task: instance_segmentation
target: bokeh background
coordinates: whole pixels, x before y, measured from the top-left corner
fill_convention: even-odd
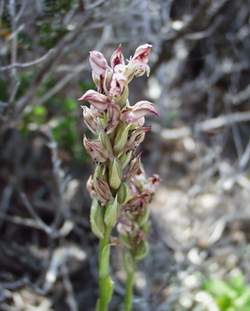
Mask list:
[[[142,147],[145,167],[148,174],[157,173],[161,176],[161,184],[152,203],[151,232],[149,237],[151,248],[150,254],[140,266],[136,278],[134,311],[250,311],[250,213],[249,209],[250,193],[250,0],[4,0],[0,0],[0,311],[7,311],[74,311],[93,310],[97,294],[97,252],[98,242],[91,232],[88,218],[90,201],[84,185],[93,166],[82,146],[82,137],[86,129],[83,124],[81,108],[76,99],[86,90],[93,87],[88,60],[88,50],[98,49],[110,58],[113,49],[121,43],[128,59],[137,46],[145,42],[154,45],[150,62],[151,74],[149,79],[141,78],[133,82],[130,89],[131,103],[143,98],[155,102],[161,116],[147,121],[153,126]],[[117,285],[111,310],[121,310],[125,274],[121,271],[119,249],[112,256],[112,275]]]

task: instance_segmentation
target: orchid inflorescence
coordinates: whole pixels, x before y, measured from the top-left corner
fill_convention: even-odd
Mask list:
[[[92,203],[90,217],[92,231],[100,239],[99,258],[99,299],[97,303],[97,311],[108,311],[108,305],[111,299],[113,285],[109,273],[110,237],[112,229],[116,226],[119,236],[119,244],[123,246],[124,260],[124,265],[130,281],[127,285],[124,310],[131,310],[133,278],[136,262],[144,257],[148,251],[148,245],[145,237],[149,226],[149,211],[148,206],[159,180],[157,174],[147,179],[141,163],[141,155],[137,150],[150,128],[145,126],[145,116],[158,114],[152,103],[144,99],[131,106],[128,97],[129,93],[128,86],[132,79],[149,73],[148,60],[152,45],[145,44],[138,47],[133,56],[126,63],[120,46],[116,49],[111,57],[110,66],[102,53],[97,51],[91,51],[89,59],[92,70],[92,78],[98,90],[89,90],[78,100],[90,103],[89,107],[83,106],[83,116],[86,126],[95,137],[94,139],[89,139],[85,136],[83,142],[86,150],[96,165],[94,172],[87,181],[87,188],[92,198]]]

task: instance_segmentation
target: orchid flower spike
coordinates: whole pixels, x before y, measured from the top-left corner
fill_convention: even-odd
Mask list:
[[[153,103],[146,100],[142,100],[134,104],[129,102],[129,83],[135,78],[149,73],[148,62],[152,47],[150,44],[143,44],[136,49],[133,56],[126,62],[120,46],[115,50],[110,59],[110,65],[100,51],[90,51],[89,58],[93,78],[98,90],[88,90],[78,99],[82,103],[84,123],[94,137],[90,139],[84,136],[83,145],[95,165],[94,171],[87,182],[87,189],[92,199],[92,204],[90,214],[90,222],[92,231],[100,241],[99,260],[99,298],[97,304],[97,311],[107,310],[112,296],[113,284],[109,274],[110,248],[111,233],[116,226],[118,238],[124,254],[124,266],[128,274],[134,273],[137,262],[147,255],[148,251],[147,233],[149,226],[149,206],[159,180],[157,175],[147,178],[142,164],[141,153],[137,151],[151,127],[144,126],[146,116],[159,116]],[[130,296],[125,298],[126,303],[132,301]],[[126,291],[127,295],[131,295],[131,288]],[[131,306],[126,306],[126,310],[131,310]],[[131,282],[126,286],[134,286]]]

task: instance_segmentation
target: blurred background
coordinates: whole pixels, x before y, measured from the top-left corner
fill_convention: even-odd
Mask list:
[[[77,99],[86,89],[93,88],[87,52],[96,48],[109,57],[120,42],[128,59],[137,46],[144,43],[151,43],[153,47],[150,63],[151,74],[149,79],[141,78],[133,82],[130,89],[131,104],[139,99],[148,99],[156,104],[161,116],[147,121],[153,128],[143,144],[143,160],[148,174],[157,173],[161,176],[161,184],[152,203],[151,232],[149,237],[151,248],[150,254],[140,266],[136,278],[134,311],[250,311],[250,209],[250,13],[250,0],[244,0],[0,0],[0,311],[64,311],[93,310],[97,294],[97,252],[98,242],[91,232],[88,218],[90,200],[85,188],[86,180],[92,169],[92,163],[82,147],[82,137],[86,129],[83,124],[81,109]],[[117,285],[111,309],[120,311],[124,289],[124,274],[121,270],[119,250],[112,257],[112,275]]]

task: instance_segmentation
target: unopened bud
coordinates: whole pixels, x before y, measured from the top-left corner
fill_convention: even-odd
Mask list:
[[[97,197],[102,203],[106,203],[107,202],[112,198],[112,194],[110,190],[109,186],[107,182],[99,178],[97,178],[93,180],[93,184],[95,189],[95,192]]]
[[[100,239],[102,239],[104,235],[104,225],[103,216],[103,212],[98,203],[97,200],[94,199],[91,206],[90,217],[90,221],[92,232]]]
[[[119,160],[121,164],[123,170],[129,163],[132,157],[133,151],[131,150],[129,151],[127,151],[120,156],[119,159]]]
[[[86,150],[93,160],[99,162],[105,162],[108,158],[109,156],[107,150],[103,148],[102,144],[98,141],[91,141],[84,137],[83,143]]]
[[[103,132],[101,132],[99,136],[102,144],[103,146],[108,152],[110,156],[113,156],[113,152],[110,140],[107,134]]]
[[[147,223],[150,215],[150,211],[148,207],[146,206],[142,212],[142,214],[138,216],[137,220],[139,225],[142,226],[146,223]]]
[[[117,220],[118,212],[118,203],[117,196],[116,196],[113,202],[109,202],[106,208],[104,217],[104,221],[106,225],[110,227],[110,226],[113,227]]]
[[[90,52],[89,60],[92,70],[97,76],[102,75],[104,74],[106,69],[108,66],[108,64],[105,58],[101,52],[95,50]]]
[[[118,191],[117,194],[118,198],[118,202],[121,204],[127,204],[125,203],[131,199],[131,192],[129,187],[126,182],[125,184],[124,181],[120,186]]]
[[[118,154],[123,150],[125,145],[126,145],[128,138],[128,133],[131,126],[130,124],[126,126],[126,124],[120,124],[118,128],[114,143],[114,151]]]
[[[116,158],[110,163],[109,170],[109,183],[112,188],[116,190],[117,189],[118,189],[121,183],[122,172],[121,171],[121,167],[117,159]]]
[[[134,257],[137,261],[141,260],[148,255],[149,251],[149,245],[147,241],[146,240],[142,240],[137,246],[135,252]]]
[[[106,180],[105,175],[106,177],[106,166],[104,164],[100,163],[96,166],[93,176],[93,180],[94,180],[98,178],[102,178],[100,179]]]

